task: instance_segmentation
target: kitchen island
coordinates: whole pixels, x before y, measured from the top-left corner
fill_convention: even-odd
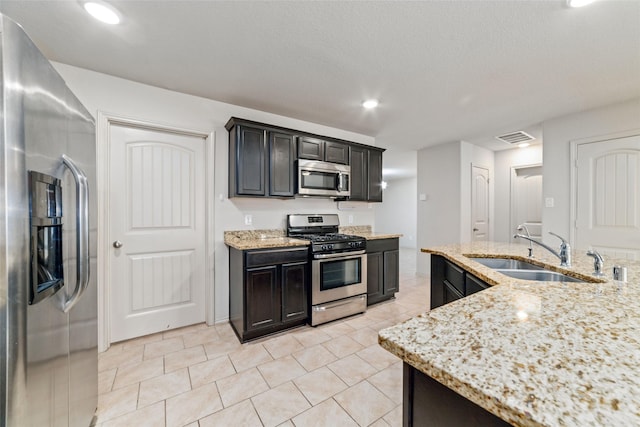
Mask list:
[[[640,274],[640,262],[624,261],[629,270],[627,285],[611,280],[613,261],[605,259],[605,277],[597,283],[579,282],[573,283],[537,282],[512,279],[478,263],[465,255],[494,257],[505,256],[528,261],[525,245],[479,242],[422,249],[423,252],[440,255],[491,285],[488,289],[450,303],[379,332],[379,344],[403,360],[406,373],[413,371],[432,379],[488,412],[511,424],[521,426],[561,426],[640,425]],[[534,247],[534,262],[544,264],[557,271],[592,281],[593,261],[583,253],[574,252],[573,267],[567,269],[558,267],[558,260],[542,248]],[[405,401],[405,417],[408,405],[415,403]],[[405,388],[405,398],[412,395]]]

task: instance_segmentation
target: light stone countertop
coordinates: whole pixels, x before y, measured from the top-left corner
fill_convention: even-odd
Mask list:
[[[472,244],[442,246],[421,251],[441,255],[495,286],[420,315],[379,332],[380,345],[417,369],[510,423],[520,426],[621,426],[640,425],[640,261],[605,259],[605,280],[601,283],[575,283],[535,282],[512,279],[479,264],[463,255],[499,256],[506,255],[529,261],[526,255],[526,245],[481,242]],[[553,266],[553,270],[588,278],[593,270],[593,261],[584,252],[574,251],[572,269],[559,268],[559,260],[542,248],[534,246],[534,262]],[[628,267],[628,282],[624,284],[610,280],[614,262]]]
[[[239,250],[263,249],[270,248],[285,247],[308,246],[311,241],[286,237],[285,230],[275,230],[250,230],[228,231],[224,231],[224,243],[229,246]]]
[[[229,246],[239,250],[245,250],[284,247],[307,246],[311,243],[307,240],[286,237],[286,230],[278,229],[272,229],[268,230],[246,230],[224,231],[224,243]],[[369,240],[392,238],[397,238],[403,236],[399,234],[375,233],[371,231],[371,226],[349,226],[345,227],[339,227],[339,232],[345,234],[350,234],[359,236]]]

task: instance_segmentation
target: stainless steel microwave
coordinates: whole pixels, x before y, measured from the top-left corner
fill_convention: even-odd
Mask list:
[[[346,197],[350,195],[350,166],[341,164],[310,160],[298,160],[298,194],[304,196]]]

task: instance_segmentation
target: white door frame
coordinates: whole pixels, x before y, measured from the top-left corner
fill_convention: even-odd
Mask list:
[[[169,125],[150,122],[101,111],[98,111],[96,125],[96,152],[98,224],[97,231],[98,260],[97,267],[98,318],[98,352],[108,350],[111,341],[110,334],[111,259],[109,249],[108,235],[110,237],[109,209],[111,189],[110,180],[110,125],[115,124],[198,137],[205,139],[205,216],[205,316],[207,324],[214,324],[215,310],[214,297],[215,293],[213,264],[215,243],[214,236],[214,198],[209,196],[214,193],[214,149],[215,133],[211,132],[187,129]]]
[[[577,224],[577,161],[578,145],[599,142],[603,142],[609,140],[635,136],[640,136],[640,129],[635,129],[626,131],[619,132],[586,138],[570,140],[570,206],[569,231],[570,229],[569,243],[575,246],[575,242],[577,230],[576,226]]]

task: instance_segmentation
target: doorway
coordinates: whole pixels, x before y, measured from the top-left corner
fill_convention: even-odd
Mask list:
[[[486,241],[489,237],[489,169],[472,165],[472,187],[471,191],[472,199],[471,203],[472,241]]]
[[[510,235],[516,234],[518,225],[523,224],[527,227],[531,237],[537,241],[542,242],[542,165],[538,164],[534,165],[511,167],[511,179],[510,198],[511,202]],[[517,239],[520,244],[530,244],[522,239]]]

